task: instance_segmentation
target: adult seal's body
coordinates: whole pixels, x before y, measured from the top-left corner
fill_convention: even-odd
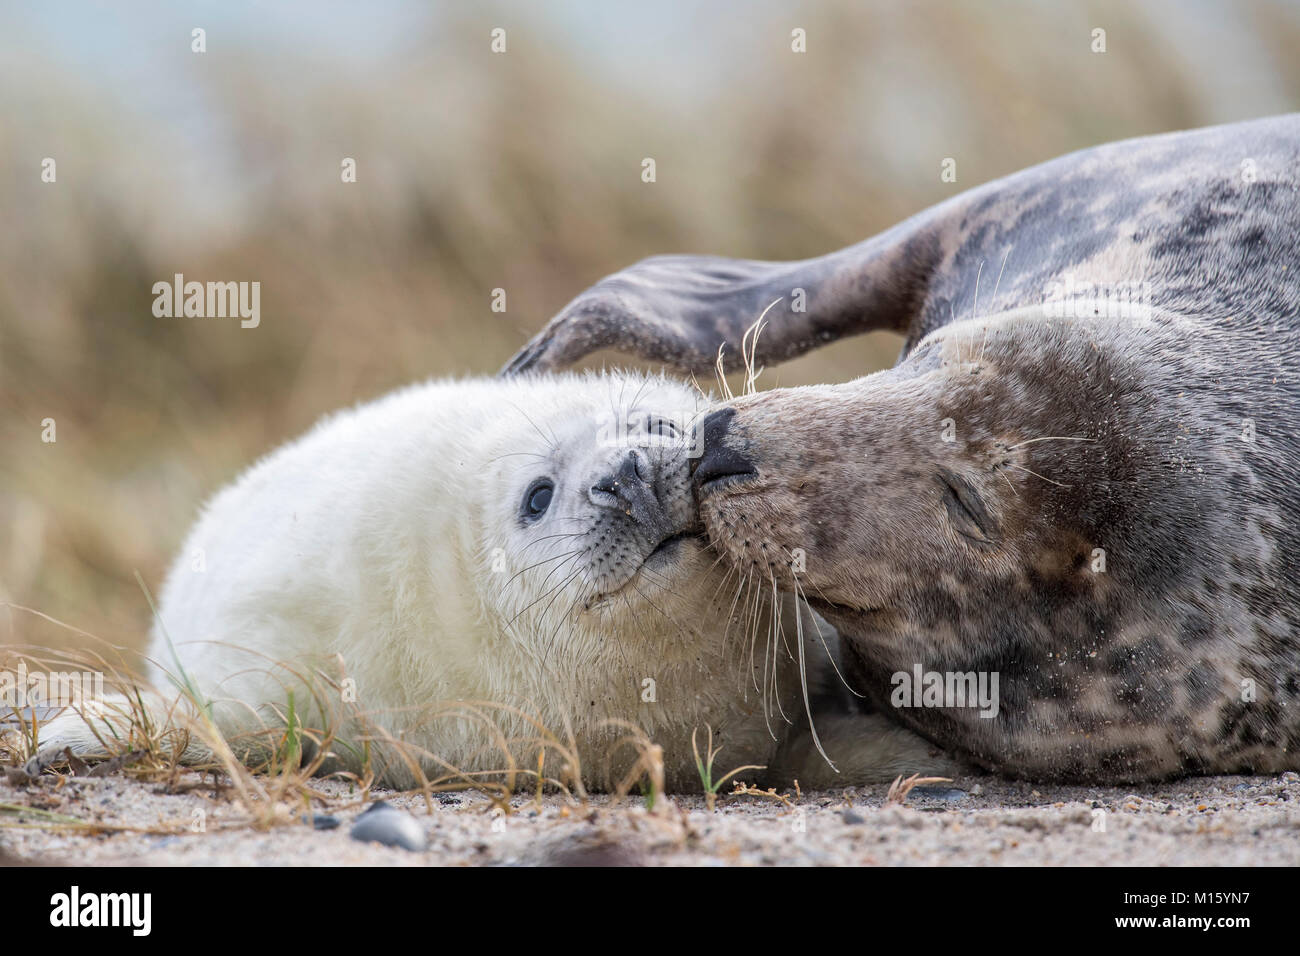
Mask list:
[[[701,373],[723,344],[735,357],[745,328],[776,298],[757,346],[758,362],[785,359],[843,335],[884,327],[907,335],[902,357],[893,369],[844,384],[776,390],[739,399],[705,420],[705,454],[695,472],[710,540],[731,562],[800,592],[841,630],[860,688],[906,726],[992,770],[1035,778],[1115,781],[1300,767],[1300,582],[1300,116],[1285,117],[1106,145],[1067,156],[959,195],[858,246],[802,263],[766,263],[690,257],[655,258],[605,280],[577,299],[515,359],[510,371],[569,362],[594,346],[617,346]],[[916,672],[997,674],[1001,705],[995,718],[947,701],[924,707],[898,693]]]
[[[705,400],[680,382],[635,375],[448,381],[415,386],[331,418],[261,461],[213,499],[180,552],[162,591],[151,656],[157,692],[140,697],[158,727],[174,709],[172,686],[182,686],[194,709],[210,708],[216,729],[238,755],[283,742],[287,723],[337,735],[328,746],[341,766],[361,770],[366,753],[386,783],[408,786],[422,774],[467,782],[509,768],[537,769],[570,784],[615,785],[638,755],[619,743],[639,731],[662,750],[663,779],[670,789],[700,788],[690,739],[697,729],[702,749],[711,727],[722,750],[716,771],[753,763],[809,785],[876,780],[949,766],[926,755],[935,748],[892,724],[859,717],[836,705],[834,675],[823,641],[834,644],[833,630],[742,586],[702,542],[689,472],[691,424]],[[123,716],[132,703],[118,698],[83,715],[68,712],[41,734],[46,752],[97,752],[99,740],[132,738]],[[212,740],[198,737],[184,756],[189,763],[210,760]],[[816,750],[807,718],[816,709],[815,729],[836,770]],[[641,769],[656,775],[658,759],[648,758]]]

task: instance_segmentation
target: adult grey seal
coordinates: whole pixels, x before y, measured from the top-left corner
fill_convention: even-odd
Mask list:
[[[505,770],[536,770],[541,750],[547,777],[594,786],[615,786],[639,753],[619,743],[634,735],[659,755],[641,766],[672,790],[701,789],[692,738],[722,747],[715,776],[743,764],[766,766],[776,782],[819,786],[876,781],[950,766],[931,746],[897,725],[854,714],[837,700],[832,630],[770,591],[747,588],[702,542],[690,475],[692,423],[708,401],[681,381],[635,374],[447,380],[412,386],[329,418],[253,466],[211,501],[181,550],[162,589],[152,651],[154,691],[68,713],[41,729],[44,752],[98,753],[107,740],[131,741],[145,711],[158,727],[176,710],[174,685],[186,690],[180,710],[206,711],[218,736],[255,756],[295,722],[304,739],[332,732],[337,765],[361,771],[367,751],[385,783],[409,787],[424,774],[468,783]],[[183,756],[189,763],[212,761],[213,736],[195,733]]]
[[[756,347],[757,362],[776,362],[858,331],[889,328],[907,336],[896,367],[849,383],[771,391],[734,400],[705,420],[705,454],[694,473],[710,541],[732,564],[798,592],[840,629],[858,686],[880,709],[935,742],[994,771],[1044,780],[1138,781],[1191,773],[1266,772],[1300,768],[1300,582],[1300,114],[1115,143],[1078,152],[960,194],[863,243],[820,258],[785,264],[687,256],[653,258],[600,282],[569,305],[507,366],[507,372],[558,366],[605,345],[703,373],[724,345],[734,362],[746,328],[776,298]],[[920,707],[910,685],[931,673],[997,676],[1000,701],[995,717],[941,699]]]

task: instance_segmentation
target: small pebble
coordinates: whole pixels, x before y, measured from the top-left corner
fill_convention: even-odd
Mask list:
[[[917,786],[911,791],[911,795],[952,802],[960,801],[967,798],[968,794],[962,789],[933,786]]]
[[[310,815],[304,815],[302,819],[304,823],[309,823],[315,830],[332,830],[338,828],[341,824],[341,820],[336,816],[324,814],[314,814]]]
[[[350,837],[362,842],[374,842],[389,846],[399,847],[415,852],[423,852],[427,847],[427,835],[424,829],[411,814],[393,807],[384,801],[377,801],[358,817],[350,831]]]
[[[841,815],[844,823],[851,825],[855,825],[862,824],[866,822],[865,818],[854,810],[850,808],[843,811]]]

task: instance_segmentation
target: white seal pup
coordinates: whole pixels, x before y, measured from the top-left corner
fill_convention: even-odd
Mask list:
[[[611,786],[632,755],[616,746],[635,726],[662,749],[665,785],[674,791],[701,787],[690,738],[711,728],[722,747],[718,770],[751,763],[810,786],[867,782],[951,766],[920,739],[882,719],[835,708],[834,631],[787,600],[745,591],[701,538],[690,473],[693,424],[707,409],[707,399],[679,381],[633,373],[439,381],[407,388],[330,418],[254,465],[211,501],[177,557],[161,593],[151,654],[154,688],[184,686],[227,740],[248,742],[282,734],[289,713],[310,728],[341,720],[329,748],[342,766],[356,769],[367,746],[385,782],[407,786],[420,776],[481,775],[516,767],[535,769],[545,730],[575,751],[586,785]],[[42,750],[96,752],[111,705],[89,720],[69,712],[45,729]],[[192,737],[185,760],[211,759],[210,751]],[[829,761],[818,750],[807,717],[819,706],[813,725]],[[149,709],[168,707],[165,695],[152,695]],[[548,756],[545,773],[565,761]]]

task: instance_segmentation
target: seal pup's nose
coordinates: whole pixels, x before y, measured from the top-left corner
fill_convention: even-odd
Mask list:
[[[590,496],[593,502],[601,505],[618,507],[639,523],[649,528],[654,528],[667,522],[664,509],[655,492],[653,465],[645,455],[634,449],[627,453],[614,472],[599,479],[592,487]]]
[[[727,446],[724,440],[735,414],[735,408],[724,408],[707,416],[702,423],[703,453],[693,473],[693,480],[701,490],[711,487],[717,487],[727,479],[756,477],[757,472],[750,460],[737,451]]]

